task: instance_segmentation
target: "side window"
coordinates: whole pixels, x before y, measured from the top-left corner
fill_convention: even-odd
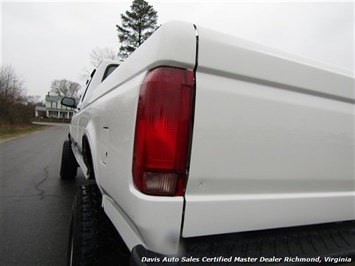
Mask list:
[[[111,65],[110,65],[107,67],[103,76],[103,78],[101,82],[105,80],[119,65],[113,64]]]

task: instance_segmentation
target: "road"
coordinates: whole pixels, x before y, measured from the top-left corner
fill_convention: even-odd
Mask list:
[[[86,182],[82,173],[79,169],[76,181],[65,181],[60,179],[59,174],[62,144],[66,138],[69,129],[68,125],[56,125],[44,131],[0,144],[0,185],[1,189],[0,200],[1,221],[0,234],[0,264],[9,266],[16,265],[66,265],[66,258],[71,206],[76,190],[82,184]]]

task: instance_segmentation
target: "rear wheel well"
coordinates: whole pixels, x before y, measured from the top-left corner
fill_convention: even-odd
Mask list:
[[[93,162],[91,150],[89,142],[86,136],[83,136],[82,143],[82,149],[83,159],[86,166],[88,170],[87,174],[89,177],[89,179],[95,179],[94,165]]]

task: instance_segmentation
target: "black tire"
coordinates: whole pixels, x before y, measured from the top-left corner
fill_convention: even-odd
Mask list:
[[[101,205],[101,194],[96,184],[90,184],[81,187],[74,201],[72,214],[68,253],[68,265],[79,266],[116,265],[129,265],[130,252],[117,231],[105,213]]]
[[[75,179],[75,178],[77,174],[77,169],[78,165],[75,157],[72,150],[71,146],[71,142],[70,140],[66,140],[63,144],[62,156],[60,172],[60,175],[62,179],[70,180]]]

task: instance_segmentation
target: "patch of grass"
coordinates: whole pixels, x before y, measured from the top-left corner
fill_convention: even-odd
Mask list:
[[[11,138],[32,133],[46,129],[50,127],[51,126],[42,125],[38,125],[32,124],[32,125],[4,127],[0,127],[0,140],[5,139]]]

